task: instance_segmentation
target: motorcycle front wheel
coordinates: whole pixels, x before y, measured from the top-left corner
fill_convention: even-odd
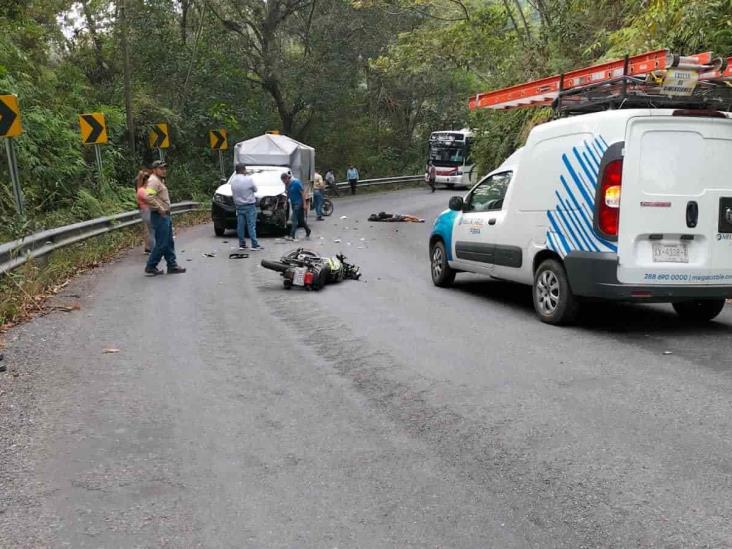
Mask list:
[[[333,213],[334,209],[333,203],[330,199],[326,198],[325,198],[322,205],[322,210],[321,210],[324,216],[329,216]]]

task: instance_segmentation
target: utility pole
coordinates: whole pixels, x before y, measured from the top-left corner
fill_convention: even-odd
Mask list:
[[[124,88],[127,132],[129,142],[130,162],[134,164],[135,150],[135,136],[131,94],[129,58],[128,44],[127,40],[128,36],[128,30],[126,8],[126,0],[119,0],[121,31],[122,34],[121,39],[123,55]]]

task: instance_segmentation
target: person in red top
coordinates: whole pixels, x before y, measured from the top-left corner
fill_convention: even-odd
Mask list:
[[[155,236],[151,221],[151,210],[145,199],[145,190],[148,179],[150,175],[149,171],[145,169],[141,169],[138,173],[135,179],[136,193],[136,198],[141,217],[144,225],[144,253],[150,254],[155,244]]]

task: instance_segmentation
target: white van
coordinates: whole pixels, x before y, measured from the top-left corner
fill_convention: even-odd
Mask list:
[[[671,303],[679,315],[694,321],[710,320],[720,313],[727,297],[732,297],[732,175],[728,172],[732,151],[732,120],[730,114],[717,111],[668,109],[630,109],[599,112],[555,120],[533,128],[524,147],[476,184],[465,197],[452,197],[449,209],[436,218],[429,242],[432,280],[436,286],[450,286],[458,272],[469,271],[533,286],[534,307],[542,322],[564,324],[573,321],[583,300],[600,299]]]

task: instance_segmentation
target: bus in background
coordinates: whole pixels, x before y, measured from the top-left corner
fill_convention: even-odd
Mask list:
[[[428,160],[432,161],[436,169],[436,184],[446,185],[449,189],[455,186],[471,187],[478,181],[478,175],[474,163],[471,159],[471,150],[473,138],[473,132],[467,129],[451,131],[435,131],[430,134]]]

